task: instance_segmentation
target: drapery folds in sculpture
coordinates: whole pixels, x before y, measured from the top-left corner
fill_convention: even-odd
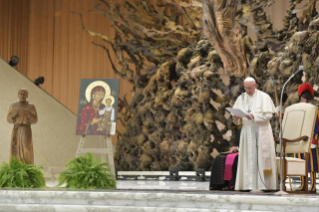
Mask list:
[[[15,124],[12,132],[10,152],[10,159],[15,156],[19,160],[28,164],[34,164],[33,144],[32,139],[31,124],[36,123],[38,119],[36,110],[34,105],[25,100],[28,96],[28,91],[24,89],[20,89],[18,94],[19,100],[11,105],[7,117],[7,122]]]

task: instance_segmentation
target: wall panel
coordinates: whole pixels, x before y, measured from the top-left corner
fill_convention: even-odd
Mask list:
[[[20,0],[0,0],[0,6],[1,10],[0,17],[0,56],[4,58],[6,61],[10,61],[11,56],[15,55],[19,56],[20,60],[19,64],[15,67],[25,74],[27,73],[28,53],[28,40],[29,18],[29,0],[22,1]]]
[[[45,79],[45,83],[40,86],[50,94],[54,93],[53,92],[53,77],[54,57],[54,53],[53,49],[54,45],[54,23],[55,21],[54,0],[49,0],[45,1],[39,0],[32,0],[30,5],[29,20],[29,38],[28,42],[29,46],[28,51],[29,58],[28,63],[27,76],[33,81],[40,76],[43,76]]]
[[[41,87],[72,111],[77,114],[78,104],[78,90],[80,86],[80,78],[119,78],[114,73],[110,65],[106,52],[102,49],[93,45],[92,41],[100,44],[104,43],[99,38],[90,36],[81,29],[81,25],[79,17],[71,13],[72,11],[81,13],[86,27],[94,31],[100,32],[110,36],[114,35],[114,30],[110,27],[110,23],[100,14],[89,13],[88,10],[93,10],[93,5],[98,1],[94,0],[87,0],[83,1],[71,0],[67,1],[61,0],[50,0],[46,1],[36,0],[30,0],[30,17],[29,40],[29,53],[30,57],[28,65],[28,71],[26,74],[30,79],[34,80],[40,75],[45,77],[45,82]],[[120,90],[122,95],[130,90],[131,86],[124,82]],[[38,58],[43,58],[40,63]]]

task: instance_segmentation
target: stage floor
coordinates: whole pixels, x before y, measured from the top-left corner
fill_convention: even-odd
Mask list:
[[[144,189],[153,190],[188,190],[186,191],[193,190],[199,190],[203,191],[205,190],[209,191],[209,181],[200,182],[196,181],[178,181],[158,180],[118,180],[117,183],[117,189],[139,189],[146,190]],[[301,184],[296,183],[292,183],[292,188],[293,190],[297,189],[300,185]],[[290,186],[287,182],[286,186],[288,191],[289,189],[290,191]],[[317,191],[319,188],[319,184],[317,184]],[[246,194],[248,193],[246,192],[242,192]],[[318,193],[319,195],[319,190]]]
[[[87,211],[142,212],[220,212],[242,212],[255,211],[262,212],[266,211],[319,212],[319,199],[317,194],[300,194],[278,195],[268,192],[257,193],[230,191],[209,191],[209,181],[202,182],[190,181],[138,180],[117,180],[117,189],[66,189],[60,188],[32,189],[4,189],[0,190],[0,211],[67,211],[72,212]],[[55,186],[57,182],[50,182],[47,186]],[[295,187],[299,186],[296,183]]]
[[[209,191],[209,181],[200,182],[191,180],[187,181],[182,180],[178,181],[160,180],[117,180],[117,189],[149,190],[161,190],[184,191]],[[58,184],[57,181],[47,181],[47,183],[46,183],[49,188],[53,188]],[[298,188],[300,184],[298,183],[292,183],[292,189],[294,190]],[[316,186],[318,194],[319,196],[319,185],[317,181],[317,186]],[[287,182],[286,184],[287,190],[290,190],[290,186]],[[242,193],[246,194],[249,192],[243,192]],[[218,191],[221,192],[223,191]]]
[[[205,181],[206,182],[186,181],[174,181],[148,180],[118,180],[117,183],[117,188],[120,189],[147,189],[151,190],[155,189],[172,190],[209,190],[209,182]]]

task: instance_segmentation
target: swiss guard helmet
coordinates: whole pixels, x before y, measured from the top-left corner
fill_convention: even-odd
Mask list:
[[[314,97],[314,90],[312,86],[308,83],[302,83],[298,88],[298,92],[299,96],[304,98],[307,99],[307,102],[313,99]]]

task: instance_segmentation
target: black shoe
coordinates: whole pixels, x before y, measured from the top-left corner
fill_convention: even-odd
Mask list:
[[[222,187],[222,191],[234,191],[235,186],[234,185],[232,186],[228,185],[230,186],[227,186],[223,188]]]
[[[222,190],[223,186],[224,185],[215,185],[211,187],[209,187],[209,190]]]
[[[230,186],[225,186],[227,187],[222,188],[222,191],[230,191]]]
[[[275,192],[277,190],[266,189],[268,190],[261,190],[266,193]]]

